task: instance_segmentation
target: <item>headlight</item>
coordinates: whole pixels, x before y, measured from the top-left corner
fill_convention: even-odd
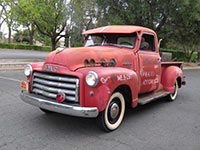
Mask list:
[[[24,73],[28,78],[32,73],[32,66],[28,64],[29,65],[26,65],[24,72]]]
[[[86,76],[86,83],[89,85],[87,86],[94,87],[98,84],[99,79],[98,81],[98,76],[96,72],[92,71],[89,71],[87,75]]]

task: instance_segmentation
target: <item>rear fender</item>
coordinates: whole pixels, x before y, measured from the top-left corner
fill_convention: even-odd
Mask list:
[[[138,79],[136,73],[133,71],[125,68],[115,67],[104,67],[98,68],[95,67],[91,68],[84,68],[77,70],[80,71],[86,76],[87,72],[91,71],[95,71],[98,75],[99,79],[98,85],[95,87],[94,88],[90,87],[85,83],[84,89],[85,91],[85,105],[83,106],[90,107],[98,107],[99,112],[100,111],[103,111],[106,107],[109,100],[115,89],[121,85],[126,85],[130,87],[132,98],[132,107],[134,107],[137,105],[138,83]]]
[[[181,69],[182,68],[180,68],[176,66],[170,66],[165,68],[164,68],[162,72],[161,84],[163,85],[163,89],[166,91],[170,91],[169,92],[173,93],[174,89],[174,85],[177,79],[180,78],[181,80],[181,84],[183,80],[183,73]]]

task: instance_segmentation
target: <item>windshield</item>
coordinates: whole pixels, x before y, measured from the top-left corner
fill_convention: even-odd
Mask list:
[[[89,35],[85,43],[85,47],[101,45],[104,46],[104,45],[107,46],[115,46],[120,47],[131,48],[131,49],[135,47],[135,41],[136,43],[137,34],[135,33],[131,33],[133,34],[95,34]]]

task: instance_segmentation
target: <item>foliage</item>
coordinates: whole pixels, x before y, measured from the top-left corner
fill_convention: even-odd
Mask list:
[[[19,0],[18,1],[19,6],[23,8],[28,15],[29,20],[35,24],[37,28],[38,31],[42,34],[50,38],[51,38],[52,50],[55,50],[56,44],[63,36],[60,34],[65,30],[67,19],[67,9],[66,0],[49,0],[43,1],[45,0],[33,0],[29,1]]]
[[[49,37],[44,35],[37,31],[36,30],[34,37],[35,41],[37,41],[41,43],[42,43],[47,46],[51,46],[51,38],[49,38]]]
[[[174,24],[173,28],[170,29],[174,31],[174,33],[171,38],[173,41],[171,40],[170,42],[175,44],[176,41],[176,46],[177,47],[185,51],[187,61],[190,62],[193,54],[196,51],[200,50],[200,37],[199,39],[200,32],[199,28],[200,24],[200,0],[188,0],[187,3],[184,4],[178,12],[177,10],[177,17],[175,18],[173,18],[172,22],[174,22]],[[174,39],[176,40],[175,42]]]
[[[21,30],[17,31],[13,36],[13,38],[16,42],[25,43],[29,43],[30,39],[29,38],[29,31],[27,30],[21,31],[23,30]]]
[[[51,47],[47,46],[39,46],[35,45],[21,44],[17,44],[11,43],[13,44],[9,43],[11,44],[5,43],[0,43],[0,48],[16,49],[33,50],[48,51],[51,51]]]
[[[31,14],[28,10],[26,5],[24,4],[27,4],[23,1],[25,0],[18,0],[16,4],[15,4],[13,8],[14,16],[14,20],[16,21],[15,26],[17,28],[21,25],[25,28],[27,29],[29,38],[29,44],[32,45],[33,43],[33,38],[36,28],[34,24],[33,19]]]
[[[2,6],[0,4],[0,30],[1,32],[1,27],[5,20],[5,18],[3,16],[4,10]],[[1,2],[1,1],[0,0],[0,2]]]
[[[81,42],[76,42],[74,45],[74,47],[82,47],[83,45],[83,43]]]
[[[104,25],[115,24],[119,24],[138,25],[148,27],[156,31],[159,37],[163,39],[162,47],[173,48],[167,45],[176,46],[177,49],[180,49],[185,51],[187,61],[190,61],[193,53],[196,49],[196,51],[200,49],[200,37],[199,39],[200,32],[199,28],[200,24],[200,0],[170,0],[166,1],[160,0],[111,0],[113,1],[107,0],[97,0],[99,5],[102,9],[102,18],[98,22],[100,26]]]
[[[85,1],[81,0],[71,0],[69,4],[70,8],[70,19],[69,30],[71,37],[72,45],[75,45],[76,42],[83,42],[82,32],[89,29],[94,28],[96,24],[100,14],[99,11],[96,1],[97,0],[89,0]]]
[[[6,23],[8,27],[9,33],[8,39],[8,43],[12,42],[11,41],[11,34],[14,21],[13,20],[14,14],[13,9],[14,3],[15,5],[15,0],[0,0],[0,5],[2,8],[3,9],[2,16],[1,16]]]
[[[3,34],[4,33],[0,32],[0,41],[3,37]]]
[[[174,59],[176,61],[186,61],[185,52],[181,50],[167,49],[162,49],[161,47],[160,52],[165,52],[172,53],[172,59]]]
[[[180,50],[170,49],[165,49],[161,48],[160,51],[161,52],[165,52],[172,53],[172,59],[174,59],[174,61],[179,61],[186,62],[187,60],[186,56],[184,51]],[[197,52],[194,52],[191,57],[192,57],[191,60],[191,62],[197,62]]]

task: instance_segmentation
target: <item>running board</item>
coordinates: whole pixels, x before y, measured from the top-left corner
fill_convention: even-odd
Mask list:
[[[158,99],[166,96],[170,94],[170,92],[162,91],[157,91],[159,92],[154,92],[147,94],[139,96],[139,101],[137,102],[141,105],[143,105]]]

